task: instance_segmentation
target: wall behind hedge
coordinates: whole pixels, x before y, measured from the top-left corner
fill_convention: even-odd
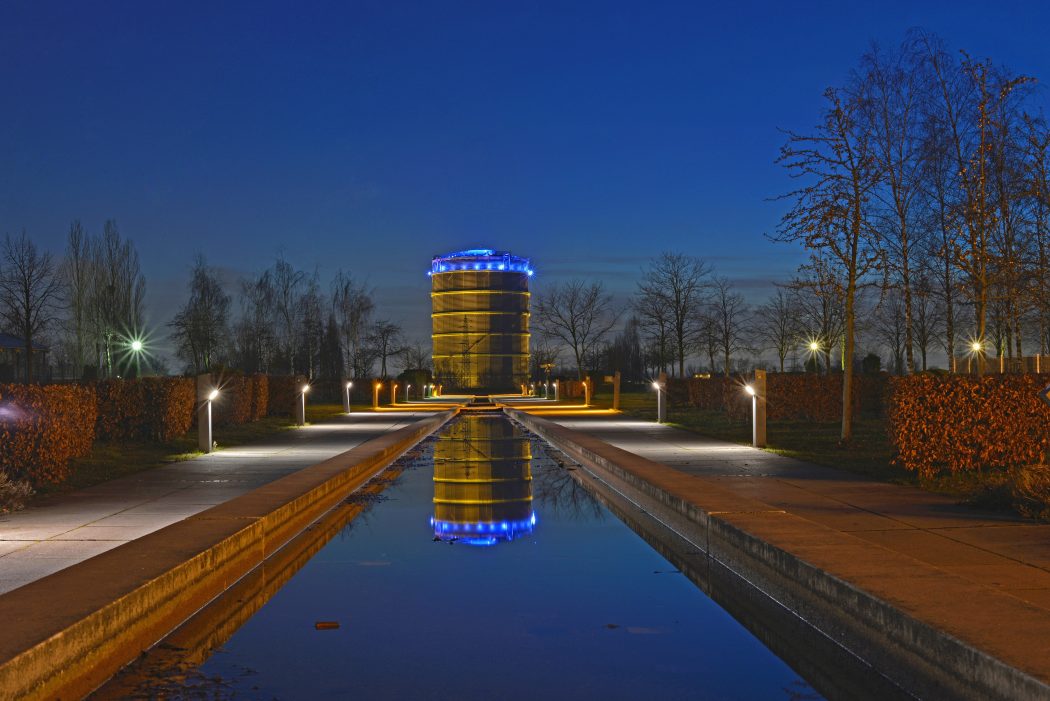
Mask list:
[[[1038,398],[1038,392],[1050,382],[1050,374],[994,375],[982,377],[917,375],[892,379],[887,404],[890,438],[897,448],[899,464],[928,477],[942,470],[954,472],[992,468],[1017,467],[1039,463],[1048,447],[1048,433],[1050,429],[1050,408]]]
[[[0,468],[12,478],[27,480],[35,486],[63,481],[69,474],[68,462],[73,458],[84,456],[90,451],[94,439],[97,407],[94,390],[89,387],[70,385],[0,385]]]

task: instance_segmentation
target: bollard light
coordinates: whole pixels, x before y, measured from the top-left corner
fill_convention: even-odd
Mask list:
[[[664,423],[666,419],[666,405],[663,394],[663,388],[659,381],[653,381],[652,384],[657,393],[657,423]]]
[[[306,395],[310,390],[310,384],[305,384],[300,387],[299,400],[298,415],[296,418],[297,425],[301,426],[305,426],[306,422],[305,409],[305,401]]]
[[[752,407],[752,445],[756,448],[764,448],[766,444],[766,374],[764,370],[756,369],[754,382],[745,384],[743,388],[746,394],[751,397]]]
[[[213,387],[207,394],[198,411],[198,449],[205,453],[211,453],[214,449],[212,411],[212,404],[219,395],[219,389]]]

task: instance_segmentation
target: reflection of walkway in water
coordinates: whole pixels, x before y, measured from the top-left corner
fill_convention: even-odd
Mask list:
[[[436,538],[476,545],[491,545],[530,533],[537,522],[532,506],[532,484],[530,438],[523,430],[499,413],[464,415],[448,426],[436,440],[434,458],[434,514],[431,520]]]

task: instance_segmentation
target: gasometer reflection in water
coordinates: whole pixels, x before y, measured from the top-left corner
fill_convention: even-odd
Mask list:
[[[434,447],[434,514],[431,520],[435,535],[440,540],[487,546],[514,539],[532,532],[536,524],[536,517],[533,507],[530,439],[520,428],[500,414],[479,414],[470,416],[449,426],[438,438]]]
[[[321,524],[303,533],[327,540],[285,553],[286,570],[269,561],[248,589],[236,586],[99,692],[98,698],[403,699],[534,701],[540,699],[816,699],[820,696],[780,659],[595,499],[579,479],[579,466],[505,417],[464,413],[404,457],[371,485],[375,499],[350,498],[339,509],[357,514],[334,528]],[[470,547],[470,540],[495,547]],[[319,630],[320,621],[339,624]]]

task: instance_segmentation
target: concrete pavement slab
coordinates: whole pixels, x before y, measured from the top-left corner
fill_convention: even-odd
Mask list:
[[[22,512],[0,516],[0,590],[1,594],[127,542],[132,541],[346,451],[362,443],[432,415],[432,412],[358,412],[282,433],[249,446],[230,448],[121,478],[73,493],[45,498]]]

